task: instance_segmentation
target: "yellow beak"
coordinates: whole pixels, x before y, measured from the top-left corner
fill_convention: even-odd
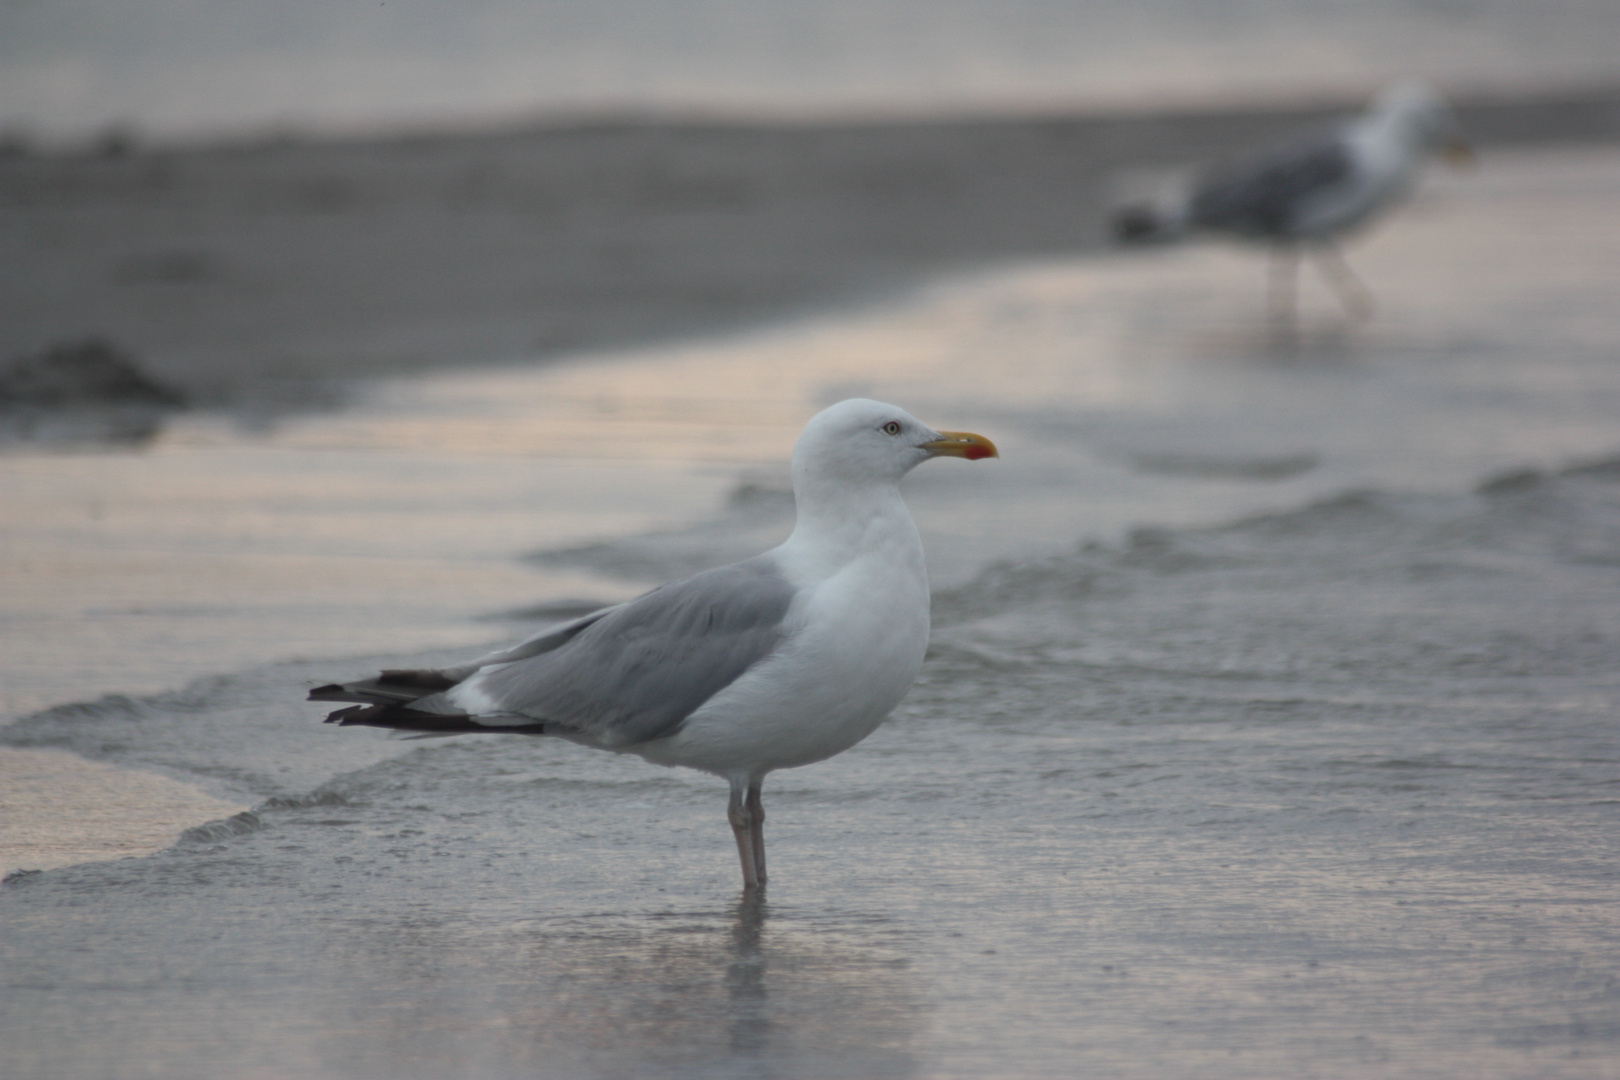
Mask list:
[[[922,448],[928,451],[933,456],[954,456],[972,460],[999,456],[997,449],[991,441],[982,435],[966,432],[941,431],[941,439],[922,444]]]

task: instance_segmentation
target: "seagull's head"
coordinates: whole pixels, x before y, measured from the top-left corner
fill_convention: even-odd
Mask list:
[[[1473,160],[1472,151],[1463,137],[1460,123],[1448,102],[1432,85],[1419,80],[1403,80],[1390,85],[1381,92],[1374,105],[1374,111],[1395,127],[1410,144],[1437,152],[1454,164],[1467,164]]]
[[[796,442],[793,457],[794,486],[827,480],[845,483],[896,483],[916,465],[935,457],[948,456],[971,460],[999,456],[991,440],[973,433],[934,430],[900,408],[868,399],[849,399],[825,409],[810,420]]]

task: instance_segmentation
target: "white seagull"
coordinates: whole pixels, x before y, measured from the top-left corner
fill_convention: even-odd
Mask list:
[[[1268,306],[1275,321],[1292,322],[1298,258],[1302,249],[1315,256],[1324,276],[1353,316],[1366,317],[1372,310],[1372,296],[1350,271],[1337,250],[1336,241],[1400,202],[1411,192],[1429,155],[1438,153],[1459,164],[1473,160],[1453,112],[1439,93],[1425,83],[1404,80],[1385,89],[1361,116],[1315,136],[1277,146],[1211,170],[1188,191],[1163,203],[1127,206],[1115,213],[1115,236],[1127,242],[1169,241],[1197,231],[1222,233],[1271,245],[1273,256]]]
[[[636,754],[656,764],[694,768],[724,777],[730,782],[729,818],[737,841],[745,891],[758,891],[766,882],[761,785],[768,772],[822,761],[853,746],[872,732],[908,692],[924,658],[930,631],[930,596],[920,536],[897,487],[904,474],[931,457],[997,457],[995,445],[979,434],[934,431],[897,407],[857,398],[830,407],[812,418],[796,442],[791,466],[798,521],[788,540],[762,555],[659,587],[625,604],[608,607],[467,664],[442,670],[384,671],[377,678],[312,689],[310,700],[361,703],[332,712],[325,722],[399,729],[425,734],[500,733],[555,736],[598,749]]]

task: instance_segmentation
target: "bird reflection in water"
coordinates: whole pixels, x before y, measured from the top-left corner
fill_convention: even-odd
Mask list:
[[[731,960],[725,980],[731,1003],[731,1026],[730,1043],[733,1053],[750,1058],[764,1057],[769,1044],[772,1024],[768,1009],[767,962],[762,943],[768,909],[763,894],[746,892],[736,906],[731,932]]]

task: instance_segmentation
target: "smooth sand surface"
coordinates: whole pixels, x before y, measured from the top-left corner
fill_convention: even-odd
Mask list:
[[[94,762],[68,752],[0,747],[0,816],[6,824],[0,831],[0,876],[23,870],[43,870],[72,864],[153,854],[173,844],[183,830],[246,811],[248,807],[209,796],[190,785],[153,773]]]

